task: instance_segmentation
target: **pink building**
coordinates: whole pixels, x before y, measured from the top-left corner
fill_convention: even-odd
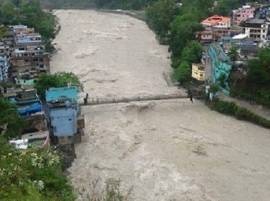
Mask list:
[[[254,18],[255,12],[255,8],[250,6],[251,5],[246,5],[242,7],[235,10],[233,10],[233,15],[232,20],[233,18],[233,24],[240,25],[240,23],[246,21],[247,19]]]

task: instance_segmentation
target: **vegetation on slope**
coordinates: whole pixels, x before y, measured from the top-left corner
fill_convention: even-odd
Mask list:
[[[12,104],[7,100],[1,97],[0,98],[0,183],[0,200],[7,201],[42,201],[46,200],[51,201],[63,201],[61,200],[71,201],[75,200],[72,189],[62,172],[60,160],[57,154],[48,150],[32,150],[20,151],[16,149],[8,144],[8,139],[19,137],[25,124],[18,114],[16,106]],[[53,15],[50,14],[43,11],[40,6],[39,0],[0,0],[0,24],[2,24],[0,31],[0,37],[6,35],[6,30],[5,26],[11,25],[22,24],[32,27],[43,36],[44,41],[50,44],[50,39],[54,37],[55,20]]]
[[[166,41],[168,44],[171,52],[172,58],[172,67],[175,69],[174,78],[181,83],[189,81],[191,76],[191,63],[199,61],[202,50],[200,44],[194,41],[196,32],[202,30],[202,26],[199,23],[201,19],[209,14],[212,3],[212,0],[195,0],[191,1],[185,0],[183,2],[183,6],[177,7],[179,4],[174,0],[159,0],[148,7],[146,11],[147,21],[149,25],[157,34],[161,41]],[[168,16],[165,18],[161,18],[158,16]]]
[[[74,196],[71,187],[62,172],[61,167],[60,160],[57,154],[49,150],[33,150],[19,151],[8,145],[6,141],[0,136],[0,201],[42,201],[46,200],[51,201],[74,201]]]
[[[209,107],[212,109],[224,114],[236,117],[237,119],[242,120],[248,121],[264,127],[266,128],[270,128],[270,121],[262,117],[257,115],[250,111],[245,108],[239,106],[232,102],[228,102],[216,99],[215,100],[209,103]]]
[[[18,115],[16,106],[12,104],[7,100],[3,98],[0,98],[0,154],[0,200],[7,201],[30,201],[28,200],[42,201],[46,200],[51,201],[63,201],[61,200],[73,201],[74,197],[71,186],[69,184],[65,176],[63,175],[59,158],[57,154],[49,150],[31,150],[20,151],[9,145],[8,140],[12,138],[19,137],[22,129],[24,125],[24,121]]]
[[[248,71],[247,75],[244,79],[237,81],[234,80],[231,84],[232,89],[231,94],[234,96],[259,103],[268,107],[270,107],[270,87],[269,89],[270,83],[270,48],[263,48],[265,49],[261,49],[258,55],[258,58],[250,60],[248,66]]]
[[[0,0],[0,24],[6,25],[10,25],[21,24],[27,25],[30,27],[34,27],[36,31],[40,33],[44,38],[45,39],[49,39],[54,37],[54,35],[55,21],[54,16],[49,13],[44,12],[41,7],[40,4],[39,0]]]
[[[0,98],[0,138],[1,136],[7,139],[10,139],[19,136],[22,128],[23,128],[24,124],[24,122],[20,117],[17,112],[17,110],[16,106],[12,104],[7,100],[3,98]]]
[[[40,75],[35,84],[35,88],[36,88],[38,93],[43,101],[45,98],[45,93],[47,89],[54,87],[64,87],[70,85],[77,86],[81,87],[81,85],[78,77],[72,73],[68,73],[62,72],[64,73],[48,74],[44,74]]]

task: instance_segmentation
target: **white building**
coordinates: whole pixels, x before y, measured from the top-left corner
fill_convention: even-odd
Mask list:
[[[263,19],[258,19],[254,18],[246,21],[243,26],[244,28],[245,34],[250,38],[257,42],[264,42],[268,40],[269,28],[269,22]]]

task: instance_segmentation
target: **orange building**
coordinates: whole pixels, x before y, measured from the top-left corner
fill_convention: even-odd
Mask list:
[[[197,36],[200,41],[204,43],[210,43],[214,41],[216,41],[221,37],[230,35],[231,31],[231,18],[222,16],[215,15],[210,17],[209,17],[201,22],[201,23],[205,29],[204,31],[197,33]]]
[[[230,28],[231,26],[231,18],[229,17],[227,17],[215,15],[210,17],[209,17],[201,22],[201,24],[205,27],[224,28]]]

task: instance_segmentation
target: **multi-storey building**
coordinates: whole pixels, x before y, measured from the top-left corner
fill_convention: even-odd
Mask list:
[[[11,55],[11,63],[12,69],[11,73],[13,78],[21,79],[23,77],[27,77],[31,79],[35,78],[40,73],[49,71],[49,55],[45,51],[44,45],[42,43],[42,39],[40,34],[34,32],[34,29],[28,27],[23,25],[17,25],[11,27],[12,31],[14,35],[14,49]]]
[[[255,9],[256,11],[255,7],[253,7],[249,5],[246,5],[242,6],[242,7],[235,10],[233,10],[232,16],[232,20],[233,24],[238,25],[239,25],[243,22],[247,20],[247,19],[254,18],[255,14]]]
[[[4,56],[8,58],[10,58],[12,51],[12,50],[11,46],[6,43],[7,42],[1,41],[0,42],[0,56],[4,57],[2,56]]]
[[[24,25],[12,25],[14,26],[10,26],[10,28],[12,31],[14,35],[21,34],[26,34],[33,33],[35,32],[33,28],[29,28],[28,26]]]
[[[8,79],[9,67],[10,67],[8,59],[6,56],[0,56],[0,82],[2,81],[6,81]]]
[[[198,37],[200,41],[205,43],[210,42],[216,41],[221,37],[230,35],[231,21],[232,20],[228,17],[214,15],[202,21],[201,23],[205,29],[204,31],[198,33]]]
[[[23,34],[19,33],[21,34],[16,34],[15,37],[15,46],[19,47],[32,46],[40,46],[42,44],[41,35],[36,33],[31,33]]]
[[[12,75],[15,76],[15,77],[25,73],[29,73],[30,77],[35,77],[35,75],[40,73],[41,72],[47,72],[49,69],[49,56],[46,52],[45,54],[43,47],[36,47],[32,47],[20,48],[16,48],[12,54],[11,62],[12,66]]]
[[[228,17],[221,16],[215,15],[210,17],[209,17],[201,22],[201,24],[205,27],[210,27],[223,29],[227,29],[231,27],[231,19]]]
[[[205,81],[206,78],[205,73],[205,68],[204,64],[200,63],[197,64],[193,63],[192,66],[192,78],[193,78],[199,81]]]
[[[78,92],[79,92],[77,87],[71,86],[72,87],[52,88],[46,91],[47,115],[49,120],[50,130],[51,135],[58,138],[69,137],[74,137],[79,135],[80,136],[83,128],[79,125],[82,125],[79,123],[82,118],[80,116],[80,110],[77,99],[78,99]]]
[[[243,25],[245,34],[250,38],[257,42],[263,42],[268,40],[269,30],[269,22],[266,21],[268,20],[262,19],[258,19],[254,18],[252,19],[248,19]]]

